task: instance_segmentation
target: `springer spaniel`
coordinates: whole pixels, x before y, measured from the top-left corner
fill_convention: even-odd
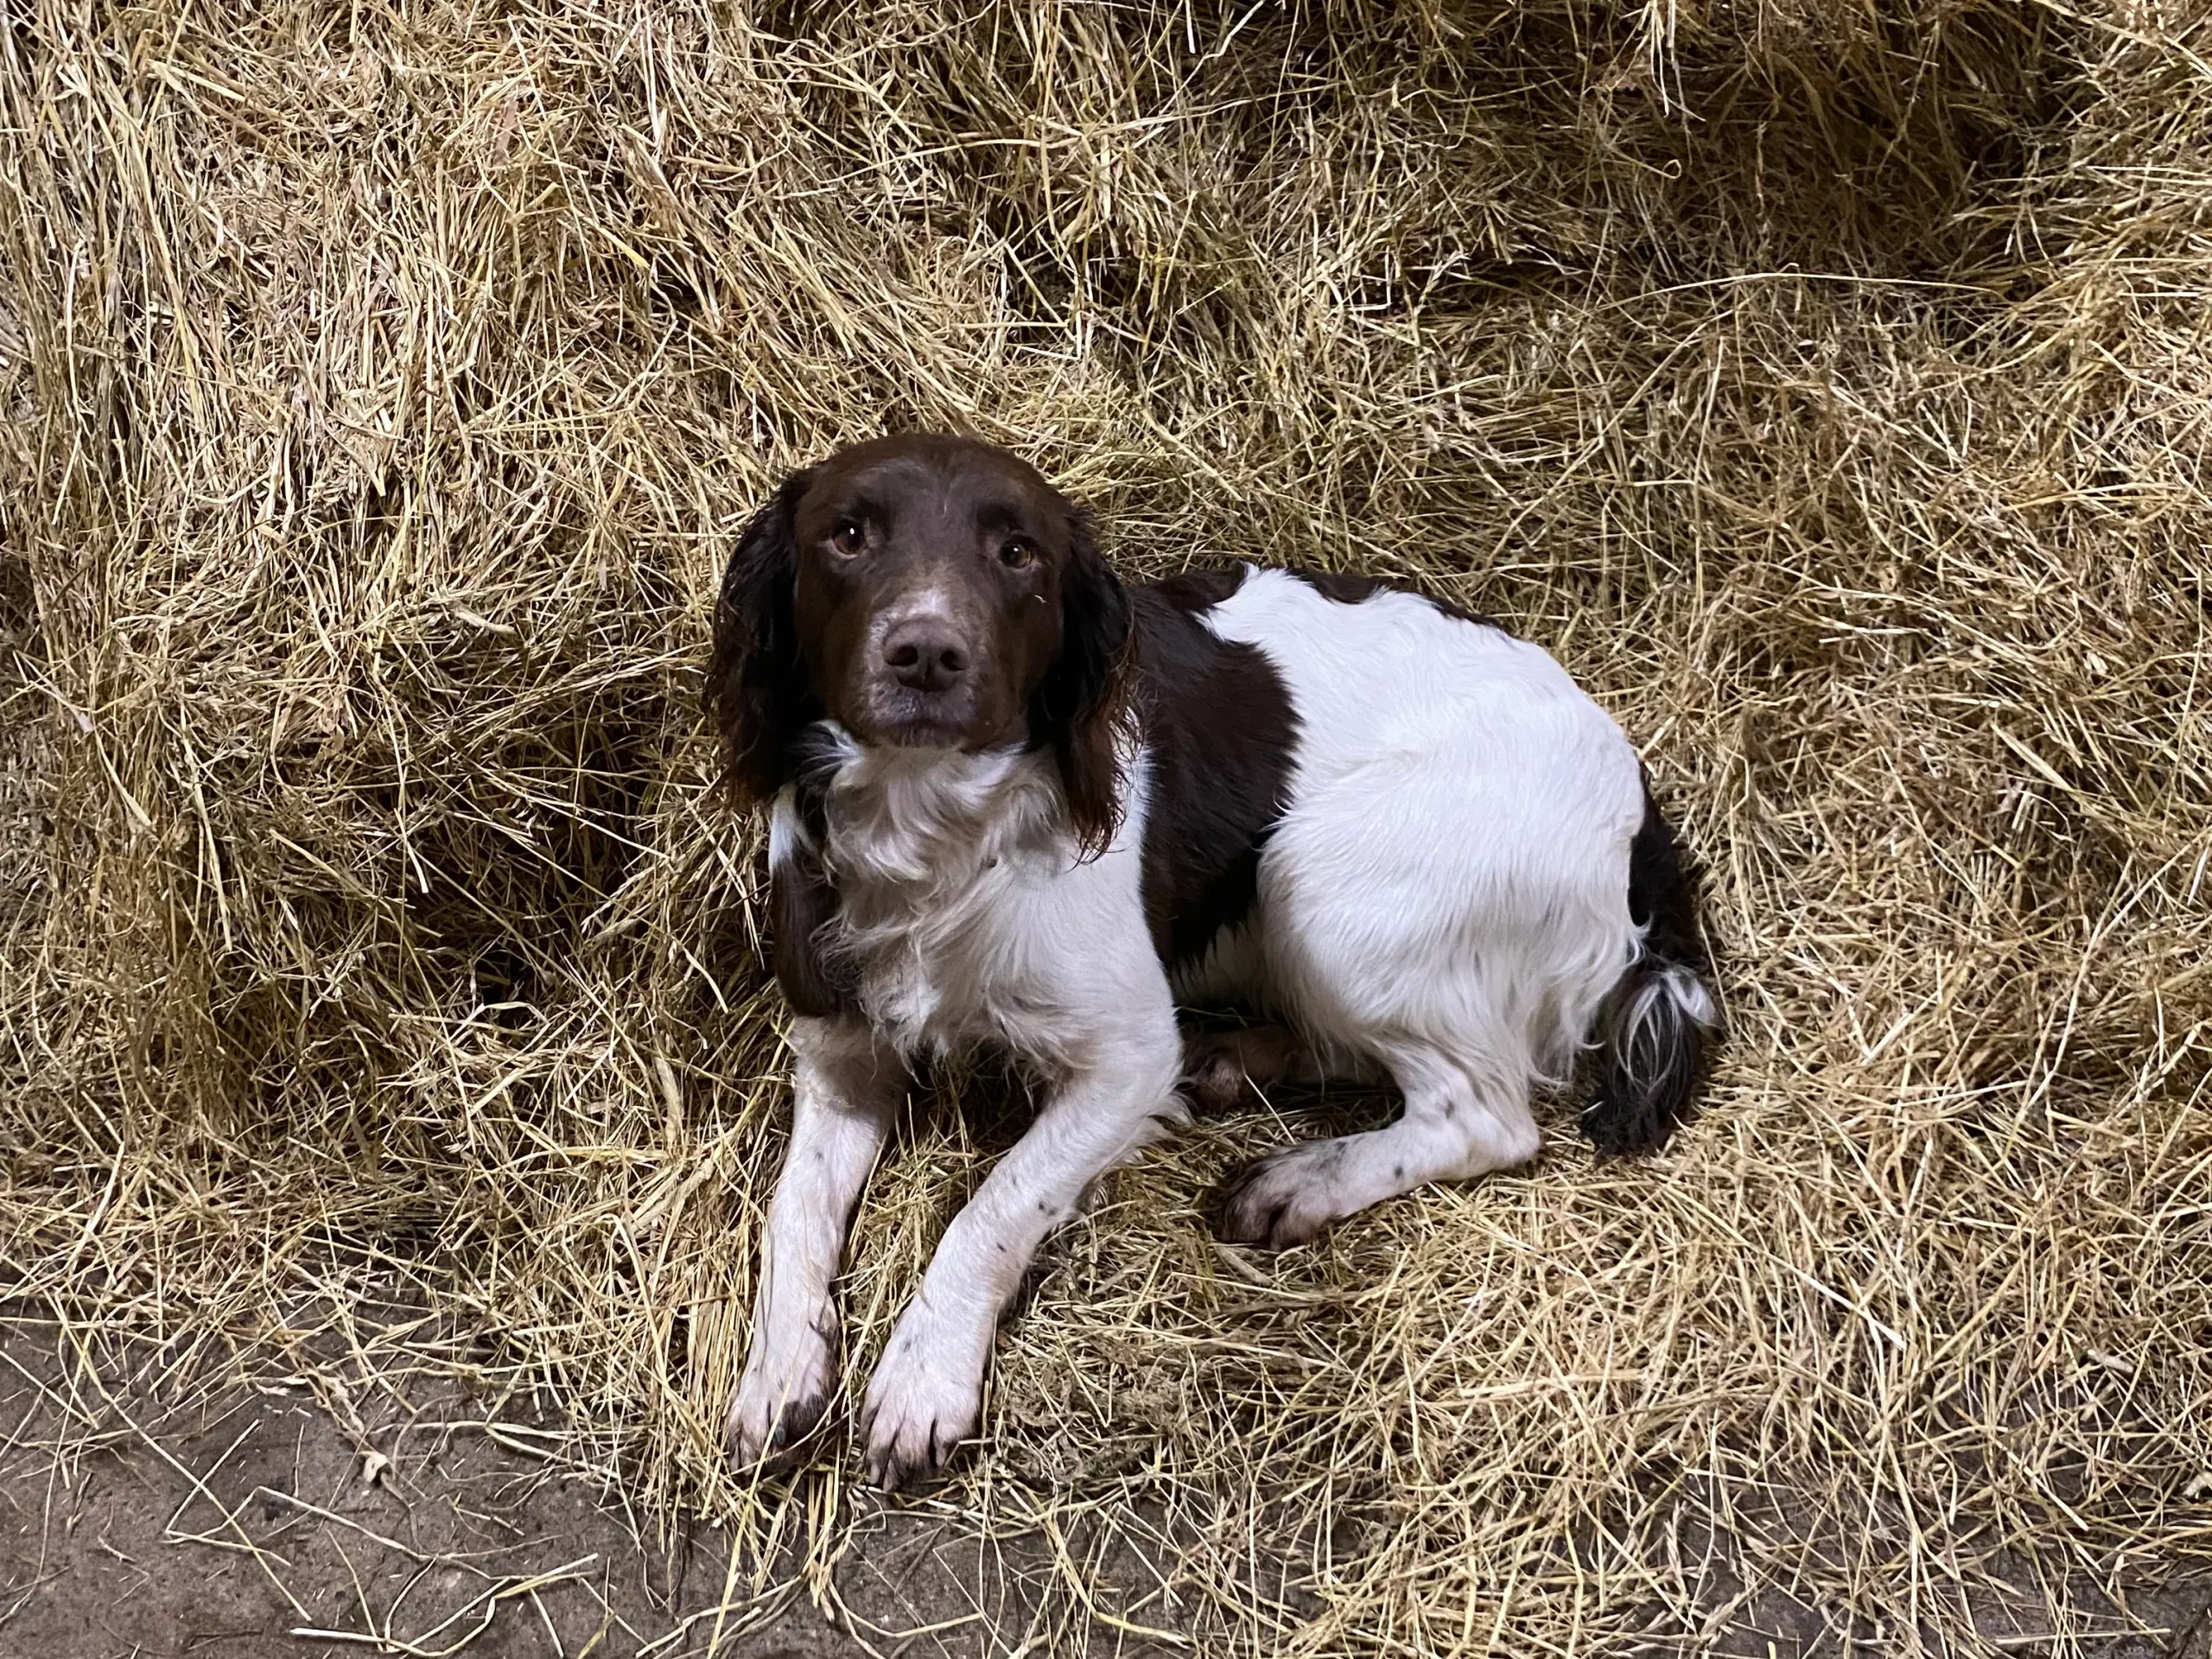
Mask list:
[[[1444,603],[1367,579],[1241,566],[1125,589],[1096,550],[1085,515],[1015,456],[964,437],[902,435],[856,445],[789,478],[743,531],[720,592],[707,696],[735,794],[769,807],[774,970],[795,1016],[796,1096],[791,1145],[767,1216],[749,1355],[728,1421],[730,1452],[741,1465],[783,1457],[822,1420],[837,1380],[834,1283],[853,1211],[918,1057],[988,1044],[1009,1052],[1042,1086],[1037,1117],[955,1218],[875,1368],[863,1410],[868,1474],[891,1489],[933,1472],[976,1425],[995,1325],[1042,1243],[1096,1179],[1182,1118],[1186,1098],[1217,1103],[1278,1080],[1388,1079],[1405,1102],[1389,1128],[1281,1148],[1236,1173],[1218,1195],[1223,1239],[1280,1249],[1396,1193],[1526,1163],[1539,1149],[1531,1088],[1567,1082],[1582,1050],[1595,1047],[1595,1096],[1582,1126],[1609,1153],[1656,1147],[1685,1107],[1717,1011],[1675,848],[1626,736],[1544,651]],[[1283,1023],[1183,1044],[1177,1004],[1262,1010]]]

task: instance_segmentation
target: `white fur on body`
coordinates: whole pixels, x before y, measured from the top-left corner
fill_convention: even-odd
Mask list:
[[[1563,1083],[1603,1001],[1635,957],[1640,938],[1627,906],[1629,849],[1644,806],[1640,765],[1624,733],[1541,648],[1441,611],[1419,596],[1386,590],[1347,606],[1284,572],[1256,571],[1203,619],[1218,637],[1259,647],[1286,679],[1300,724],[1288,809],[1262,855],[1253,917],[1179,988],[1204,1001],[1240,1000],[1278,1013],[1337,1064],[1377,1062],[1404,1092],[1404,1113],[1386,1129],[1291,1147],[1265,1160],[1236,1189],[1226,1221],[1230,1233],[1286,1244],[1310,1236],[1326,1223],[1430,1181],[1469,1178],[1529,1160],[1541,1141],[1529,1104],[1535,1084]]]
[[[742,1459],[772,1450],[783,1413],[818,1409],[834,1372],[833,1281],[850,1215],[914,1056],[984,1043],[1011,1049],[1049,1085],[1037,1121],[955,1219],[881,1357],[864,1408],[869,1471],[880,1481],[931,1467],[974,1426],[995,1321],[1046,1235],[1071,1214],[1086,1186],[1179,1116],[1175,994],[1272,1009],[1334,1071],[1383,1069],[1405,1094],[1403,1116],[1386,1129],[1293,1147],[1261,1161],[1233,1190],[1230,1235],[1287,1244],[1395,1192],[1523,1163],[1539,1148],[1529,1091],[1563,1076],[1639,944],[1627,903],[1629,847],[1643,810],[1638,761],[1620,730],[1543,651],[1397,592],[1345,605],[1284,573],[1256,571],[1201,620],[1221,638],[1256,645],[1283,677],[1300,724],[1287,810],[1262,852],[1252,914],[1172,989],[1146,925],[1141,881],[1148,771],[1141,741],[1131,759],[1120,827],[1104,854],[1083,860],[1064,825],[1050,755],[863,749],[832,728],[823,844],[808,842],[791,790],[776,804],[771,859],[818,854],[840,895],[828,943],[856,969],[861,1014],[796,1021],[797,1103],[790,1156],[770,1209],[751,1351],[731,1415],[732,1446]],[[1260,1046],[1289,1066],[1300,1044]]]

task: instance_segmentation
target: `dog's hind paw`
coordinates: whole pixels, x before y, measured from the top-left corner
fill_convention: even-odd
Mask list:
[[[1311,1240],[1347,1210],[1333,1177],[1342,1157],[1338,1141],[1317,1141],[1300,1143],[1267,1155],[1233,1172],[1214,1192],[1211,1205],[1215,1234],[1224,1242],[1278,1250]]]

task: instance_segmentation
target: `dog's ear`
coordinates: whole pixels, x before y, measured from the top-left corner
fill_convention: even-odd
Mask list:
[[[1032,709],[1032,737],[1053,747],[1061,773],[1071,823],[1085,852],[1096,855],[1108,845],[1118,823],[1122,781],[1118,741],[1126,714],[1131,616],[1128,601],[1119,582],[1096,549],[1089,517],[1079,508],[1071,512],[1071,558],[1062,582],[1062,642],[1059,654],[1036,692]]]
[[[704,708],[721,741],[725,784],[741,802],[755,805],[770,802],[791,774],[790,747],[821,711],[805,677],[791,607],[797,560],[793,516],[813,476],[810,470],[791,474],[747,524],[724,573],[714,616],[712,652],[703,696]]]
[[[821,1018],[859,1012],[853,965],[828,936],[840,909],[839,895],[822,867],[821,844],[826,827],[819,789],[808,792],[804,785],[780,791],[772,810],[769,844],[772,970],[794,1014]]]

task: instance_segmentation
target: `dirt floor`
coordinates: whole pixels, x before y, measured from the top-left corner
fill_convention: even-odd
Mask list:
[[[716,1528],[695,1524],[671,1540],[644,1536],[617,1492],[547,1456],[558,1437],[517,1398],[488,1397],[457,1377],[423,1374],[404,1391],[357,1388],[341,1363],[275,1364],[237,1356],[164,1404],[139,1376],[84,1370],[59,1325],[17,1320],[7,1330],[0,1412],[9,1427],[0,1471],[0,1655],[108,1659],[110,1656],[515,1655],[804,1656],[1027,1651],[1169,1652],[1183,1644],[1115,1630],[1117,1606],[1143,1624],[1141,1563],[1099,1560],[1093,1616],[1071,1632],[1068,1609],[1041,1612],[1025,1585],[1046,1550],[1087,1546],[1081,1537],[979,1539],[958,1515],[925,1500],[877,1509],[862,1545],[826,1565],[792,1549],[766,1573],[733,1565]]]
[[[696,1522],[671,1539],[644,1535],[614,1490],[550,1453],[563,1438],[529,1406],[527,1388],[484,1389],[481,1364],[362,1382],[337,1356],[250,1351],[213,1361],[147,1352],[137,1366],[89,1362],[69,1330],[48,1319],[10,1319],[0,1353],[0,1656],[66,1659],[265,1659],[369,1654],[809,1659],[842,1655],[1148,1655],[1190,1650],[1176,1624],[1172,1537],[1152,1560],[1057,1527],[1029,1535],[985,1535],[974,1516],[929,1496],[905,1503],[819,1490],[821,1503],[860,1503],[872,1512],[841,1558],[823,1562],[797,1543],[772,1563],[734,1561],[718,1528]],[[1838,1627],[1819,1610],[1771,1590],[1745,1598],[1732,1570],[1737,1542],[1686,1524],[1674,1535],[1701,1594],[1687,1619],[1655,1608],[1649,1642],[1628,1652],[1791,1659],[1891,1651],[1883,1630]],[[2074,1622],[2104,1632],[2088,1640],[2050,1641],[2051,1588],[2024,1572],[1993,1576],[1976,1624],[1993,1647],[2139,1659],[2206,1659],[2212,1652],[2212,1584],[2146,1584],[2120,1606],[2076,1584],[2063,1590]],[[1302,1600],[1294,1540],[1280,1540],[1270,1603],[1294,1618]],[[1090,1605],[1071,1606],[1047,1589],[1066,1552],[1084,1559]]]

